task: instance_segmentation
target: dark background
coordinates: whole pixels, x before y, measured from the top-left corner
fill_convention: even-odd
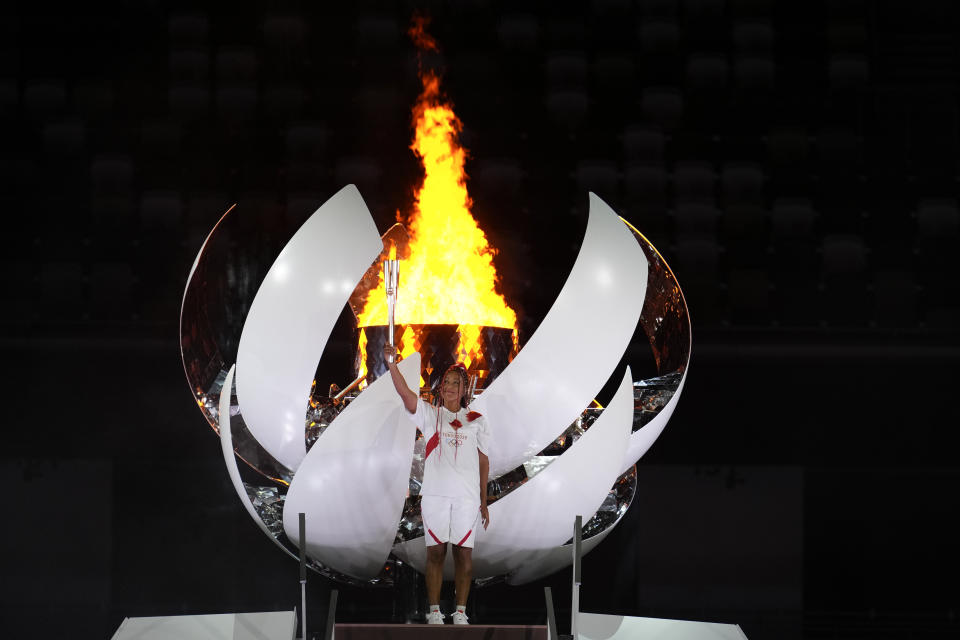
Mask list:
[[[584,563],[583,610],[740,623],[749,638],[932,638],[958,635],[958,411],[953,392],[960,352],[956,245],[958,238],[958,9],[956,3],[904,1],[600,0],[544,9],[538,3],[471,0],[457,3],[361,2],[338,10],[319,3],[202,7],[196,3],[128,2],[64,12],[44,3],[18,3],[0,10],[0,211],[4,225],[2,347],[4,366],[2,580],[0,607],[6,637],[42,631],[107,638],[125,616],[291,608],[299,603],[296,566],[265,540],[239,505],[222,465],[218,442],[191,400],[180,362],[177,327],[182,287],[202,239],[225,209],[236,201],[250,233],[282,236],[344,184],[357,183],[382,231],[409,207],[419,168],[409,149],[409,110],[418,92],[416,52],[403,33],[415,8],[430,11],[446,90],[463,122],[474,214],[496,248],[506,296],[521,313],[521,337],[529,337],[561,288],[586,226],[587,191],[593,190],[648,236],[676,272],[691,309],[694,345],[688,382],[672,422],[639,466],[639,493],[624,521]],[[475,591],[473,617],[478,622],[543,622],[542,586],[552,585],[562,619],[569,615],[569,571],[529,585]],[[391,592],[343,589],[338,614],[342,620],[383,621],[394,615]],[[310,582],[312,620],[320,621],[330,583],[317,577]],[[339,333],[333,351],[350,352]]]

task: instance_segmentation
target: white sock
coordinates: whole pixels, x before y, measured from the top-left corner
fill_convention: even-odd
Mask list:
[[[457,605],[456,610],[457,612],[465,614],[465,605]]]
[[[430,613],[437,612],[441,611],[440,610],[439,605],[431,604],[433,605],[429,605],[429,607]]]

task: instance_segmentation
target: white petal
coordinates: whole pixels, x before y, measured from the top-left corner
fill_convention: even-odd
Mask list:
[[[305,455],[304,420],[313,376],[329,336],[350,294],[341,287],[323,288],[322,280],[358,282],[382,250],[382,244],[371,216],[355,186],[348,185],[323,204],[303,225],[279,254],[258,290],[244,324],[237,355],[237,394],[247,427],[256,440],[283,465],[295,470]]]
[[[298,512],[306,513],[307,554],[324,565],[359,579],[371,579],[380,572],[391,550],[407,492],[416,432],[416,428],[396,391],[390,375],[383,375],[369,386],[330,424],[305,457],[292,481],[286,497],[283,519],[285,532],[295,544],[299,544]],[[414,389],[419,387],[420,357],[416,352],[399,363],[400,370],[409,386]]]
[[[581,414],[603,386],[629,344],[639,319],[646,291],[648,262],[633,234],[608,205],[591,192],[589,219],[582,247],[562,291],[535,333],[507,368],[474,402],[475,409],[486,416],[492,433],[490,477],[496,477],[515,468],[542,450]]]

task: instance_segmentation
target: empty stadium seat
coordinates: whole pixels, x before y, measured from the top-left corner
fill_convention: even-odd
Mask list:
[[[299,45],[303,42],[309,30],[307,23],[302,17],[290,14],[268,15],[263,22],[263,29],[264,43],[269,47],[283,49]]]
[[[209,111],[211,103],[211,91],[207,86],[199,85],[179,85],[168,87],[168,105],[172,116],[182,121],[192,121],[206,116]]]
[[[677,241],[693,238],[704,238],[716,241],[718,222],[720,218],[720,212],[712,205],[706,202],[688,201],[678,201],[674,209],[674,217]]]
[[[27,82],[23,93],[22,102],[25,114],[29,117],[42,120],[63,113],[66,106],[67,91],[64,81],[56,79],[48,79],[46,80],[32,80]]]
[[[732,31],[732,39],[737,52],[743,54],[767,54],[773,51],[775,38],[773,26],[768,21],[743,21],[735,24]]]
[[[646,18],[652,17],[665,18],[677,18],[680,12],[680,0],[636,0],[636,6],[641,15]]]
[[[323,123],[316,121],[301,121],[292,123],[285,133],[285,146],[288,157],[299,159],[322,158],[325,154],[329,133],[327,128]]]
[[[725,53],[694,53],[688,59],[686,66],[686,85],[692,92],[717,92],[725,89],[728,83],[729,75],[729,67]]]
[[[510,158],[489,158],[477,160],[471,173],[471,184],[478,190],[482,192],[488,197],[495,199],[502,196],[514,196],[520,192],[524,177],[524,172],[516,159]]]
[[[867,271],[867,248],[862,238],[852,234],[828,234],[823,239],[821,245],[822,267],[821,274],[823,289],[822,318],[830,326],[866,326],[872,318],[872,310],[869,301]]]
[[[211,64],[210,55],[205,47],[192,47],[194,48],[175,49],[169,52],[168,60],[169,81],[173,84],[189,84],[193,83],[202,84],[209,80]]]
[[[873,282],[875,305],[873,313],[873,320],[876,325],[883,328],[913,328],[918,324],[919,318],[918,300],[919,288],[912,273],[900,270],[881,270],[874,275]]]
[[[676,200],[695,200],[713,202],[715,198],[716,172],[710,164],[705,162],[681,162],[674,166],[672,179]]]
[[[355,46],[359,49],[381,49],[394,47],[399,44],[401,36],[401,29],[396,19],[388,14],[370,13],[358,17],[355,24],[356,38]]]
[[[680,35],[680,28],[676,21],[659,19],[647,20],[642,19],[638,25],[638,42],[642,51],[647,54],[673,54],[679,51]]]
[[[586,116],[589,105],[589,98],[585,91],[578,90],[549,91],[546,97],[546,105],[549,113],[554,121],[572,131],[582,124]]]
[[[723,204],[721,211],[721,243],[726,249],[728,265],[739,267],[755,267],[766,266],[769,259],[769,211],[765,206],[746,204]]]
[[[762,91],[766,92],[774,88],[775,82],[775,65],[771,56],[750,54],[735,56],[733,64],[734,85],[743,90]]]
[[[342,185],[355,184],[362,194],[371,197],[376,191],[383,172],[378,162],[373,157],[359,156],[340,157],[335,164],[335,179],[337,183]]]
[[[166,163],[180,154],[183,133],[180,124],[166,120],[156,120],[143,122],[140,129],[140,156],[148,163],[160,160]]]
[[[574,172],[574,177],[579,190],[583,192],[592,191],[606,201],[614,201],[619,199],[619,176],[617,168],[614,162],[607,160],[582,160],[577,166]]]
[[[87,138],[87,127],[83,122],[75,118],[46,123],[42,126],[41,133],[45,152],[52,158],[76,157],[84,149]]]
[[[689,306],[692,311],[691,316],[695,325],[717,325],[722,318],[719,266],[721,249],[716,242],[705,238],[696,237],[681,240],[673,247],[670,263],[676,276],[682,287]]]
[[[195,44],[207,42],[209,29],[209,20],[205,14],[197,12],[185,12],[171,15],[168,21],[168,34],[173,44]]]
[[[97,122],[103,122],[107,121],[115,116],[116,98],[116,90],[112,83],[99,80],[80,81],[74,86],[72,103],[80,115],[86,119]]]
[[[76,262],[64,262],[50,261],[41,266],[38,285],[39,292],[38,308],[41,324],[70,324],[78,321],[86,314],[85,303],[86,279],[82,263]]]
[[[645,117],[665,130],[669,131],[679,125],[683,117],[684,109],[684,103],[682,95],[678,89],[670,87],[651,87],[643,90],[640,101],[640,109]]]
[[[585,86],[587,74],[587,61],[584,52],[557,52],[546,55],[545,69],[548,86],[551,90],[574,89],[579,89]]]
[[[869,64],[866,56],[858,54],[846,54],[831,57],[828,63],[828,77],[831,88],[836,91],[848,91],[866,89],[869,79]]]
[[[789,241],[795,239],[809,240],[815,237],[815,223],[817,215],[809,199],[805,198],[778,198],[774,201],[771,215],[772,237],[775,241]]]
[[[662,166],[665,160],[665,152],[666,138],[662,131],[655,128],[629,124],[622,135],[624,155],[628,163],[635,165],[639,164],[643,165]]]
[[[624,174],[625,193],[628,203],[640,205],[652,205],[656,207],[665,207],[667,202],[668,173],[660,167],[642,166],[628,166]]]
[[[299,117],[302,111],[305,100],[305,95],[302,87],[294,84],[270,84],[263,90],[263,100],[264,114],[269,117],[284,121],[288,121]]]
[[[917,204],[916,217],[917,231],[913,247],[917,255],[917,263],[925,283],[935,286],[941,286],[956,279],[954,269],[958,240],[960,240],[960,213],[956,200],[951,198],[924,198]]]
[[[122,262],[98,262],[91,265],[89,280],[89,313],[94,320],[111,324],[131,319],[137,309],[137,301],[135,297],[135,286],[138,281],[130,264]]]
[[[767,326],[772,321],[774,316],[772,306],[771,290],[772,285],[765,269],[755,268],[753,269],[732,269],[727,276],[727,307],[728,319],[731,324],[737,326]]]
[[[140,199],[139,213],[141,230],[154,230],[175,231],[179,230],[183,217],[183,203],[179,192],[171,190],[155,190],[145,192]]]
[[[762,206],[764,202],[764,188],[765,178],[761,165],[753,163],[729,163],[722,168],[720,177],[723,202],[728,205],[745,205]]]
[[[597,89],[622,96],[633,92],[635,83],[636,65],[632,57],[626,54],[609,52],[600,54],[596,57],[593,67],[593,72]]]
[[[509,50],[534,50],[537,46],[540,35],[539,19],[529,14],[507,14],[500,18],[497,27],[497,33],[502,46]]]
[[[215,97],[217,114],[229,122],[234,122],[238,120],[247,120],[253,118],[257,112],[259,101],[259,92],[256,84],[246,84],[222,85],[217,87]]]
[[[215,59],[216,75],[218,83],[233,84],[244,84],[255,81],[258,75],[259,61],[256,50],[251,47],[226,47],[217,51]]]

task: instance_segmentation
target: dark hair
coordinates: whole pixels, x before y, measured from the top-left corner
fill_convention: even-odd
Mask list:
[[[460,399],[460,404],[461,408],[467,408],[467,402],[466,393],[469,382],[469,379],[464,365],[458,362],[447,368],[440,380],[438,391],[434,399],[434,405],[440,406],[442,399],[441,393],[443,381],[449,373],[454,372],[458,373],[460,378],[462,392]]]

